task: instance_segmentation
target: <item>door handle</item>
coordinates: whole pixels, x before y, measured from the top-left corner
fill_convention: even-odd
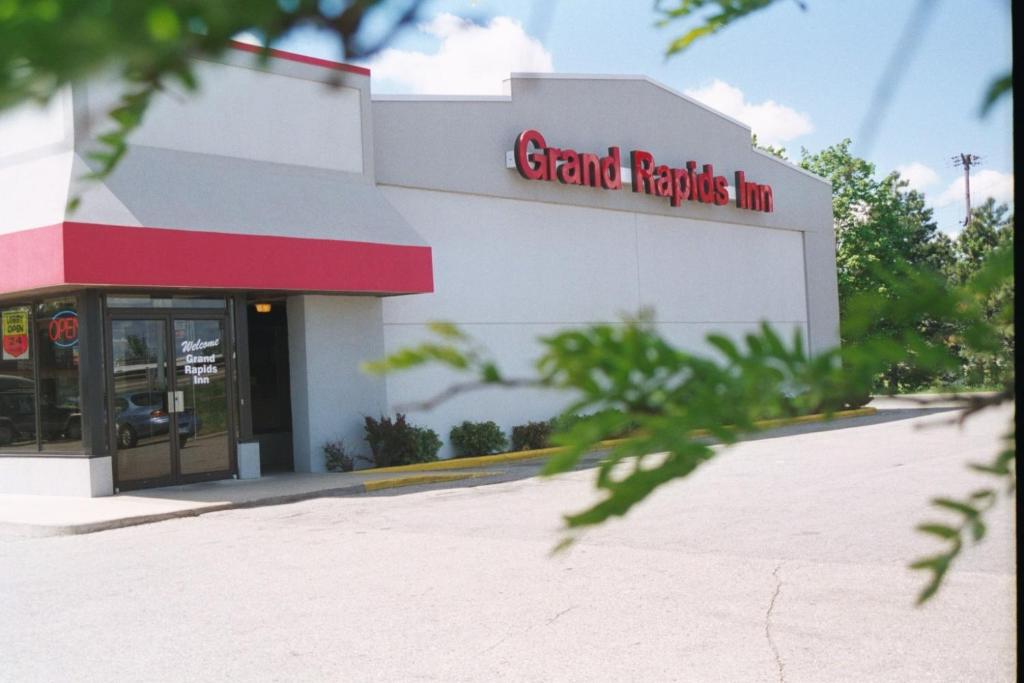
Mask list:
[[[168,411],[176,413],[181,413],[185,411],[184,402],[184,392],[182,391],[167,392],[167,399]]]

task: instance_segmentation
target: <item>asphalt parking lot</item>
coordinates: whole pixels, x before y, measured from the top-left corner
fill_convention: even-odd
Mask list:
[[[227,511],[80,536],[0,539],[0,680],[76,680],[789,681],[1015,681],[1013,511],[1005,501],[990,514],[988,538],[965,552],[934,601],[918,609],[912,603],[925,578],[905,565],[939,546],[912,529],[917,522],[938,517],[928,509],[929,497],[966,494],[988,480],[965,470],[964,462],[991,457],[1011,411],[978,415],[962,429],[944,424],[950,413],[910,411],[841,427],[783,431],[726,451],[687,480],[672,483],[625,518],[589,532],[564,554],[549,554],[560,536],[560,514],[578,509],[594,496],[591,469],[544,481],[515,466],[487,485],[436,487]]]

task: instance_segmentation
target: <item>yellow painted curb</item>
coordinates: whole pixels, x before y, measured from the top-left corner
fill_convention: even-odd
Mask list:
[[[366,470],[368,472],[408,472],[459,469],[464,469],[481,466],[542,458],[564,451],[563,447],[551,447],[547,448],[503,453],[492,455],[448,459],[408,465]],[[830,420],[869,416],[876,413],[877,409],[872,407],[861,408],[835,412],[830,415],[820,413],[795,417],[756,421],[755,426],[759,429],[768,429],[778,427],[821,422]],[[628,440],[623,438],[600,441],[599,447],[612,447]],[[694,430],[692,436],[708,436],[707,430]]]
[[[539,458],[554,454],[562,450],[561,446],[548,448],[502,453],[491,455],[456,458],[399,466],[371,469],[366,472],[404,472],[470,468],[483,465],[494,464]]]
[[[465,473],[430,474],[365,481],[363,485],[367,492],[424,484],[439,483],[491,476],[499,473],[493,472],[469,472]]]
[[[760,429],[821,422],[831,419],[853,418],[873,415],[877,413],[877,409],[873,407],[861,407],[863,408],[841,411],[837,411],[830,416],[822,413],[786,418],[759,421],[754,424]]]

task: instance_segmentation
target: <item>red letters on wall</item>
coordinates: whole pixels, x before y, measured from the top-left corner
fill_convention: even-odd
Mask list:
[[[557,181],[563,184],[578,185],[606,189],[618,189],[622,187],[621,157],[619,147],[609,147],[606,157],[548,146],[542,134],[529,128],[517,136],[513,152],[516,168],[520,175],[528,180]],[[672,206],[679,206],[684,201],[694,201],[721,206],[729,204],[728,182],[725,176],[715,175],[713,164],[704,164],[698,172],[696,161],[688,161],[684,169],[656,163],[652,154],[642,150],[631,150],[630,155],[631,191],[667,198]],[[737,171],[734,192],[736,208],[770,213],[774,211],[773,191],[770,185],[747,181],[743,171]]]

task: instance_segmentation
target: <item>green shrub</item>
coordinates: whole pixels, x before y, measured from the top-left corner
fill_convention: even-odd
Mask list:
[[[544,448],[550,446],[550,439],[553,429],[553,421],[547,421],[529,422],[524,425],[513,426],[511,439],[513,451],[530,450]]]
[[[824,413],[861,408],[872,400],[872,396],[868,393],[864,391],[848,391],[837,397],[831,397],[822,401],[809,412],[816,413]]]
[[[415,436],[416,450],[416,460],[413,462],[426,462],[438,460],[437,454],[443,444],[438,434],[432,429],[414,426],[413,431]]]
[[[591,414],[563,414],[558,416],[551,421],[555,432],[566,433],[582,421],[589,420],[601,431],[600,439],[613,439],[626,437],[639,428],[638,422],[626,418],[626,414],[620,410],[610,408]]]
[[[325,458],[326,469],[330,472],[348,472],[353,470],[354,466],[354,462],[352,456],[348,454],[342,440],[328,442],[322,446]]]
[[[867,392],[856,392],[852,393],[848,393],[844,398],[844,409],[856,409],[864,406],[872,400],[872,396]]]
[[[442,443],[437,433],[432,430],[415,426],[409,423],[404,414],[398,414],[393,421],[390,417],[381,416],[379,420],[366,416],[365,421],[365,437],[371,449],[375,466],[382,467],[411,464],[436,460],[438,451]]]
[[[574,426],[587,417],[586,415],[575,413],[570,413],[566,414],[561,414],[557,416],[550,421],[552,425],[553,431],[562,433],[570,431]]]
[[[503,451],[508,446],[508,438],[494,421],[480,422],[473,422],[465,421],[452,429],[449,438],[451,444],[455,452],[455,457],[462,457],[491,454]]]

